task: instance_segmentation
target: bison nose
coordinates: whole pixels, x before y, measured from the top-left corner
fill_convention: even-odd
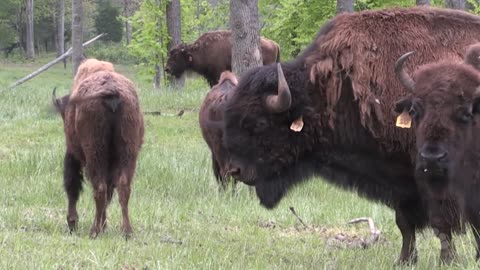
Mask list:
[[[440,149],[439,149],[435,151],[422,151],[420,152],[420,156],[424,159],[430,161],[441,161],[443,160],[447,157],[448,153],[447,151]]]

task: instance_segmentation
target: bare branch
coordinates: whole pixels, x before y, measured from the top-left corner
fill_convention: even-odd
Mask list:
[[[58,57],[52,61],[43,66],[34,72],[21,79],[17,81],[8,88],[11,89],[33,78],[39,74],[45,71],[54,65],[60,62],[72,54],[72,48],[69,48],[64,54]],[[85,47],[89,45],[101,37],[105,35],[104,33],[101,34],[88,41],[84,43],[83,42],[83,47]]]
[[[291,205],[289,208],[290,210],[293,214],[302,224],[305,228],[309,228],[297,214],[295,210]]]
[[[357,218],[350,221],[346,224],[354,224],[362,222],[368,222],[370,233],[370,237],[368,240],[364,241],[363,246],[365,248],[378,241],[378,240],[380,236],[381,232],[375,228],[375,225],[373,219],[369,217],[360,217],[362,218]]]

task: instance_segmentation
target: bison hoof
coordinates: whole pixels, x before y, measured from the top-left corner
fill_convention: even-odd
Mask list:
[[[418,259],[418,255],[416,249],[415,249],[411,252],[412,253],[407,255],[401,254],[400,256],[395,263],[396,265],[403,266],[407,265],[407,266],[416,264]]]
[[[451,264],[454,259],[455,259],[456,255],[455,251],[451,249],[446,249],[448,250],[442,250],[440,256],[441,263],[447,265]]]
[[[76,231],[77,227],[77,220],[68,220],[67,218],[68,229],[69,227],[69,232],[71,233],[75,231]]]
[[[92,226],[91,230],[90,231],[90,238],[92,239],[96,239],[100,232],[100,229],[95,226]]]
[[[127,240],[131,238],[133,234],[133,231],[131,227],[129,226],[123,226],[122,229],[123,234],[125,238],[125,240]]]

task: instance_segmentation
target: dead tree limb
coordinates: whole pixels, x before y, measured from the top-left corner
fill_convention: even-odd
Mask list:
[[[9,89],[11,89],[33,78],[39,74],[45,71],[54,65],[60,62],[72,54],[72,48],[70,47],[64,54],[58,57],[52,61],[43,66],[34,72],[19,80],[10,86]],[[104,33],[101,34],[88,41],[84,43],[83,42],[83,47],[85,47],[89,45],[104,35]]]
[[[369,217],[360,217],[362,218],[357,218],[352,220],[347,223],[350,224],[354,224],[362,222],[368,222],[370,233],[370,238],[365,241],[363,247],[365,248],[377,241],[378,241],[381,232],[375,228],[375,225],[373,219]]]
[[[301,223],[305,228],[309,228],[308,225],[306,225],[302,219],[298,216],[294,208],[295,207],[290,206],[289,208],[290,210],[293,214]]]

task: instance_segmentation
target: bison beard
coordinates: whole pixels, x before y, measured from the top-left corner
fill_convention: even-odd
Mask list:
[[[465,46],[475,42],[480,34],[480,18],[464,12],[431,8],[413,8],[361,12],[338,15],[323,27],[314,41],[301,55],[292,61],[281,65],[291,95],[282,94],[278,86],[284,84],[275,64],[252,69],[243,76],[226,106],[224,117],[224,143],[232,158],[232,165],[240,175],[240,179],[255,185],[260,202],[268,208],[274,207],[291,187],[314,174],[322,176],[328,181],[345,188],[354,190],[371,200],[381,202],[394,209],[396,213],[396,223],[402,234],[403,240],[399,261],[403,262],[416,261],[415,231],[432,223],[428,216],[423,194],[417,187],[414,176],[415,156],[414,134],[409,130],[395,128],[395,114],[392,109],[394,102],[407,93],[394,76],[394,63],[407,49],[421,51],[422,55],[413,59],[413,65],[430,62],[436,59],[463,55]],[[304,123],[303,129],[299,132],[290,131],[290,125],[301,117]]]
[[[76,206],[81,189],[82,171],[83,167],[93,188],[96,205],[96,211],[95,218],[90,231],[90,235],[93,239],[106,228],[106,209],[113,195],[114,189],[117,190],[122,212],[122,230],[127,238],[132,232],[128,211],[128,203],[131,191],[130,185],[135,171],[137,158],[143,141],[144,126],[134,85],[126,78],[113,71],[113,66],[107,62],[103,62],[93,59],[88,59],[80,65],[71,93],[59,99],[55,99],[55,91],[53,95],[53,104],[62,115],[64,126],[67,147],[64,164],[64,184],[68,199],[68,209],[67,220],[70,230],[74,230],[78,222],[78,215]]]

